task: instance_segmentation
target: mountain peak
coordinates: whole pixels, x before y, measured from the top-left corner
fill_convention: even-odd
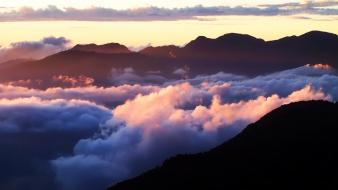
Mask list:
[[[279,46],[279,48],[284,48],[285,50],[298,49],[308,50],[315,51],[319,51],[319,50],[328,52],[331,51],[337,51],[338,49],[337,45],[338,41],[338,36],[335,34],[326,32],[318,31],[311,31],[298,36],[295,35],[282,38],[278,40],[270,41],[269,43],[275,46]]]
[[[225,34],[215,39],[218,40],[225,40],[230,41],[235,40],[233,41],[240,40],[257,41],[265,42],[264,41],[264,40],[256,38],[252,36],[247,34],[232,33],[228,33],[226,34]]]
[[[101,45],[97,45],[93,43],[89,44],[83,44],[85,45],[79,44],[77,45],[72,48],[72,50],[82,51],[91,52],[101,53],[110,54],[129,53],[131,52],[127,47],[118,43],[110,43]]]
[[[309,32],[308,32],[304,34],[299,36],[299,38],[303,39],[312,40],[316,40],[321,41],[326,40],[330,40],[334,41],[338,39],[338,36],[335,34],[326,32],[318,31],[311,31]]]
[[[209,38],[208,38],[204,36],[198,36],[197,38],[189,42],[185,47],[190,48],[202,47],[206,45],[207,44],[208,44],[214,40]]]
[[[207,49],[218,48],[227,48],[238,47],[242,48],[253,47],[257,47],[263,44],[264,44],[265,41],[261,39],[258,39],[252,36],[243,34],[233,33],[229,33],[218,37],[215,39],[211,39],[204,36],[200,36],[186,45],[187,48],[202,49],[209,50]]]
[[[176,55],[177,53],[180,49],[180,47],[173,45],[168,45],[166,46],[160,46],[156,47],[150,46],[145,48],[140,51],[139,52],[139,53],[147,55],[163,57],[167,57],[176,58]]]

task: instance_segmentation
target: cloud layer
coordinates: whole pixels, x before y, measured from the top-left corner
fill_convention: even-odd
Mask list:
[[[167,82],[161,85],[143,85],[139,84],[114,86],[106,88],[94,86],[90,83],[82,87],[62,88],[49,88],[45,90],[32,89],[5,84],[0,84],[0,150],[1,156],[0,189],[24,189],[28,187],[32,189],[103,189],[122,180],[132,177],[160,164],[166,159],[177,154],[195,153],[207,150],[227,140],[237,134],[248,124],[255,121],[272,110],[284,104],[297,101],[322,99],[333,101],[338,101],[338,76],[336,71],[327,65],[318,64],[314,66],[309,65],[289,70],[253,78],[224,73],[200,76],[190,79]],[[130,68],[126,68],[121,74],[134,74]],[[59,77],[63,80],[71,80],[66,77]]]
[[[70,41],[70,40],[67,39],[63,37],[46,37],[38,41],[25,41],[12,43],[9,47],[0,48],[0,63],[5,62],[10,60],[25,59],[40,59],[46,56],[57,53],[57,52],[65,50]]]
[[[302,3],[267,4],[256,6],[238,6],[234,7],[224,6],[219,6],[207,7],[200,5],[192,7],[177,8],[147,7],[121,10],[110,8],[93,7],[85,9],[79,9],[67,7],[68,8],[59,8],[55,6],[48,6],[47,8],[35,9],[28,7],[24,7],[20,9],[0,13],[0,21],[10,21],[63,20],[74,20],[97,21],[131,21],[168,20],[201,19],[198,17],[209,16],[245,15],[265,16],[286,15],[306,14],[325,15],[338,15],[338,11],[336,7],[338,4],[336,1],[307,1]]]
[[[63,88],[57,87],[53,88],[49,88],[45,90],[33,89],[22,87],[7,85],[0,84],[0,98],[13,99],[22,98],[37,97],[46,100],[60,99],[69,100],[76,99],[85,100],[98,103],[104,105],[108,107],[114,106],[122,103],[129,99],[132,99],[138,95],[143,95],[158,91],[161,88],[157,86],[145,85],[144,86],[136,84],[137,85],[124,85],[108,87],[87,86],[83,87]]]
[[[146,95],[138,95],[134,100],[129,100],[113,109],[113,117],[101,126],[101,131],[92,138],[80,140],[74,148],[74,155],[70,157],[61,157],[53,161],[52,164],[56,172],[56,180],[62,184],[63,189],[81,188],[79,189],[93,188],[93,183],[89,184],[86,182],[97,179],[96,175],[82,176],[93,168],[103,168],[96,174],[102,176],[98,181],[96,188],[103,189],[109,185],[136,175],[159,164],[169,157],[178,154],[193,153],[205,151],[221,143],[237,134],[248,124],[257,120],[265,114],[282,105],[297,101],[322,99],[327,100],[337,100],[337,86],[338,78],[334,70],[328,67],[318,65],[314,66],[307,65],[299,68],[249,79],[238,76],[221,73],[216,75],[202,76],[183,82],[178,82],[164,87],[160,90]],[[82,167],[86,162],[88,167]],[[74,186],[74,181],[79,182]]]

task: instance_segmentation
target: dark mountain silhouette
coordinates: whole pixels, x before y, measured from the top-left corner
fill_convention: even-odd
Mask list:
[[[172,58],[176,58],[177,52],[179,52],[181,48],[177,46],[171,45],[167,46],[153,47],[151,46],[146,48],[140,51],[139,52],[139,53],[150,56],[167,57]]]
[[[87,52],[91,52],[108,54],[112,54],[127,53],[131,53],[131,51],[125,46],[118,43],[110,43],[108,44],[100,45],[92,44],[82,45],[78,45],[74,46],[71,50],[75,50]]]
[[[192,77],[202,74],[213,74],[221,71],[231,73],[253,76],[297,67],[309,64],[314,64],[323,63],[338,68],[338,35],[329,33],[316,31],[313,31],[300,36],[292,36],[273,41],[265,41],[248,35],[238,34],[226,34],[215,39],[211,39],[201,36],[190,42],[184,47],[171,46],[151,47],[146,48],[138,52],[131,52],[125,46],[114,43],[103,45],[97,45],[93,44],[85,45],[77,45],[72,49],[52,55],[41,60],[24,62],[19,64],[14,64],[4,68],[0,68],[0,82],[4,82],[13,80],[38,79],[45,81],[41,85],[49,86],[53,85],[51,79],[55,75],[67,75],[74,76],[85,75],[94,78],[97,85],[110,85],[109,79],[112,74],[111,70],[132,67],[135,73],[139,75],[145,75],[150,71],[159,71],[162,76],[169,78],[174,78],[181,77],[174,74],[174,71],[180,68],[189,68],[188,77]]]
[[[338,183],[338,116],[338,104],[320,101],[293,103],[279,108],[266,115],[256,123],[250,125],[236,137],[229,141],[208,152],[194,155],[180,155],[168,160],[161,166],[133,179],[115,185],[109,190],[162,189],[284,189],[338,189]]]
[[[219,37],[215,39],[210,39],[203,36],[200,36],[186,45],[185,48],[191,50],[213,51],[222,51],[226,50],[230,51],[246,49],[250,49],[254,48],[261,47],[264,45],[265,41],[261,39],[258,39],[249,35],[238,34],[234,33],[230,33]]]

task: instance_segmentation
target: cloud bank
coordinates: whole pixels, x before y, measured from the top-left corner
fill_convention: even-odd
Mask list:
[[[81,87],[63,88],[51,88],[44,90],[32,89],[4,84],[0,85],[0,152],[2,156],[0,160],[1,169],[0,176],[0,189],[24,189],[28,187],[35,189],[61,189],[65,190],[76,189],[103,189],[122,180],[128,179],[160,164],[166,159],[175,155],[205,151],[227,140],[237,134],[250,123],[255,121],[272,110],[282,105],[297,101],[310,100],[338,101],[338,73],[327,65],[319,64],[314,66],[308,65],[293,69],[252,78],[225,73],[201,76],[186,80],[170,81],[160,85],[123,85],[104,88],[90,85]],[[133,73],[127,67],[122,73]]]
[[[35,9],[28,7],[24,7],[20,9],[0,13],[0,21],[30,21],[53,20],[67,20],[90,21],[143,21],[166,20],[181,20],[192,19],[197,20],[204,16],[216,16],[241,15],[265,16],[288,15],[304,14],[325,15],[338,15],[338,11],[336,7],[338,4],[336,1],[320,1],[316,2],[312,1],[307,1],[300,3],[268,4],[256,6],[238,6],[234,7],[224,6],[219,6],[207,7],[200,5],[191,7],[179,8],[147,7],[121,10],[111,8],[93,7],[82,9],[78,9],[69,7],[63,8],[59,8],[55,6],[48,6],[47,8]]]
[[[38,41],[25,41],[12,43],[9,47],[0,48],[0,63],[5,62],[10,60],[25,59],[40,59],[46,56],[62,51],[66,49],[70,42],[71,41],[63,37],[46,37]]]

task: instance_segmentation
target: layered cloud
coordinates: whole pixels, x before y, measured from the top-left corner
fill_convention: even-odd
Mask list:
[[[0,189],[23,189],[29,187],[36,189],[104,189],[110,185],[139,174],[162,163],[165,159],[178,154],[195,153],[205,151],[227,140],[237,134],[250,123],[255,121],[272,110],[282,105],[297,101],[310,100],[321,100],[338,101],[338,76],[336,71],[327,65],[319,64],[313,66],[309,65],[272,74],[252,78],[224,73],[219,73],[212,75],[198,76],[192,79],[172,81],[156,85],[123,85],[104,88],[89,84],[81,87],[63,88],[49,88],[45,90],[32,89],[4,84],[0,85],[0,143],[1,159]],[[121,74],[133,74],[131,67],[117,72]],[[66,77],[59,78],[73,81]],[[13,171],[10,175],[7,171]]]
[[[315,14],[318,15],[338,15],[338,11],[336,7],[338,4],[336,1],[308,1],[301,3],[268,4],[256,6],[237,6],[233,7],[225,6],[216,6],[208,7],[200,5],[191,7],[179,8],[147,7],[121,10],[110,8],[92,7],[84,9],[78,9],[69,7],[65,8],[59,8],[55,6],[48,6],[47,8],[35,9],[28,7],[24,7],[20,9],[0,13],[0,21],[10,21],[63,20],[75,20],[98,21],[131,21],[166,20],[198,19],[204,16],[215,16],[238,15],[272,16],[277,15]]]
[[[5,62],[10,60],[25,59],[39,59],[66,49],[70,41],[67,39],[63,37],[46,37],[38,41],[25,41],[12,43],[9,47],[0,48],[0,63]]]
[[[158,91],[161,87],[146,85],[144,86],[136,84],[137,85],[125,85],[115,86],[104,88],[106,87],[88,86],[84,87],[64,88],[57,87],[55,88],[49,88],[45,90],[33,89],[28,88],[9,85],[4,85],[0,84],[0,98],[14,99],[21,98],[37,97],[44,100],[63,99],[67,100],[78,99],[85,100],[102,104],[108,107],[120,104],[129,99],[132,99],[138,95],[143,93],[143,95]]]

